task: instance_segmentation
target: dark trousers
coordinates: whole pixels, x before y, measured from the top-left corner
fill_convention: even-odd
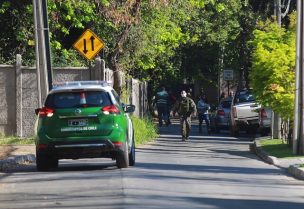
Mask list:
[[[168,108],[165,106],[157,106],[158,116],[159,125],[162,126],[163,122],[163,119],[167,125],[168,123]]]
[[[181,116],[180,119],[181,130],[181,134],[183,139],[187,139],[189,136],[191,129],[191,116]]]
[[[209,115],[207,114],[200,114],[198,115],[199,123],[199,130],[201,133],[202,129],[202,122],[205,121],[207,129],[208,132],[209,130],[210,123],[209,120]]]

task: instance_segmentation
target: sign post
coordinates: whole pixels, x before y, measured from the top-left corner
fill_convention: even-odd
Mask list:
[[[227,81],[228,89],[228,96],[230,92],[230,81],[233,80],[233,70],[229,69],[226,69],[222,72],[224,72],[223,76],[223,80]]]

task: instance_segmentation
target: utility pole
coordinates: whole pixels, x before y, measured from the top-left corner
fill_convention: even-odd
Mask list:
[[[51,56],[49,32],[48,14],[47,11],[47,0],[41,0],[42,6],[42,13],[43,23],[44,39],[46,54],[47,73],[48,77],[48,84],[49,90],[51,90],[53,85],[53,75],[51,65]]]
[[[280,139],[281,137],[281,120],[280,116],[276,113],[273,112],[272,117],[272,138],[276,139]],[[277,22],[280,27],[281,25],[282,21],[282,15],[281,8],[282,10],[281,0],[274,0],[275,10],[274,10]]]
[[[41,107],[42,103],[45,99],[47,95],[49,90],[52,86],[52,81],[51,64],[50,57],[49,36],[47,14],[47,7],[46,9],[47,4],[46,0],[33,0],[33,8],[35,28],[35,43],[37,79],[38,99],[39,107]]]
[[[296,72],[295,101],[294,116],[293,139],[293,153],[303,155],[304,153],[304,123],[303,125],[304,117],[304,94],[303,96],[304,90],[304,84],[303,86],[304,78],[304,63],[303,65],[304,59],[304,25],[303,27],[304,21],[304,2],[301,0],[297,0],[297,36],[296,59]]]

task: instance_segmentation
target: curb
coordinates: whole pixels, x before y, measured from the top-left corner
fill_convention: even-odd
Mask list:
[[[5,171],[9,169],[10,168],[20,165],[28,163],[32,163],[36,161],[36,158],[34,154],[30,154],[26,155],[22,155],[12,156],[7,158],[3,160],[0,160],[0,171]]]
[[[276,157],[270,156],[262,149],[259,143],[255,140],[253,144],[250,145],[250,150],[252,151],[259,157],[264,161],[269,164],[275,165],[276,166],[280,168],[283,168],[279,165],[279,161]],[[287,169],[289,174],[290,174],[296,178],[302,180],[304,180],[304,169],[299,167],[301,166],[299,165],[295,164],[297,165],[290,165],[288,169]]]
[[[275,165],[278,166],[279,162],[278,164],[278,159],[276,157],[270,156],[261,148],[260,144],[256,141],[254,141],[254,143],[250,145],[250,150],[252,151],[264,161],[269,164]]]
[[[293,165],[289,166],[288,171],[290,174],[301,180],[304,180],[304,169],[302,168],[300,168],[300,166],[296,164],[297,165]]]

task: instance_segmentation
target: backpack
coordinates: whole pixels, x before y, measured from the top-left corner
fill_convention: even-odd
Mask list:
[[[185,115],[190,116],[194,109],[191,103],[191,100],[190,99],[186,97],[187,98],[182,98],[179,105],[178,111],[179,115]]]

